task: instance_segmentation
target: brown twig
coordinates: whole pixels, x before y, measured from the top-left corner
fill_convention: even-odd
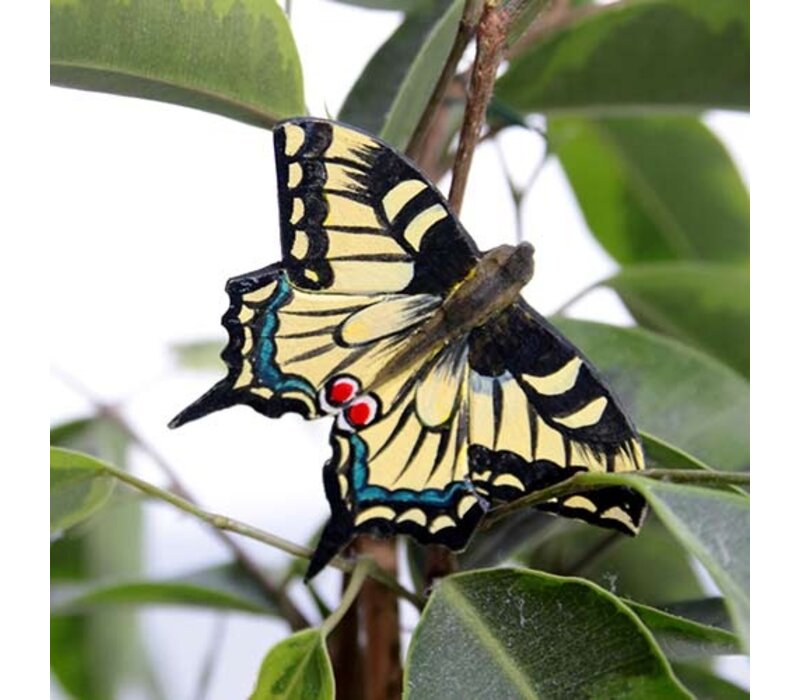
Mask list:
[[[462,205],[468,176],[475,149],[479,143],[488,105],[492,94],[498,68],[502,60],[509,23],[515,12],[498,8],[494,1],[486,1],[476,28],[476,56],[470,77],[465,113],[453,167],[453,175],[448,199],[453,210],[459,214]],[[443,556],[439,549],[431,547],[427,549],[425,570],[426,586],[434,579],[452,573],[455,567],[455,557]]]
[[[479,141],[488,105],[493,91],[497,70],[503,57],[510,14],[499,8],[492,2],[486,2],[476,31],[476,57],[470,79],[468,97],[453,169],[453,175],[449,196],[450,205],[457,214],[461,210],[468,177],[475,149]]]
[[[351,605],[327,640],[328,648],[335,677],[336,694],[349,700],[363,700],[363,653],[359,637],[359,605]],[[342,594],[346,591],[351,578],[351,574],[344,574],[342,578]],[[354,549],[351,544],[346,553],[353,556]]]
[[[427,145],[427,137],[438,115],[441,115],[441,109],[444,98],[451,89],[459,62],[467,46],[474,36],[477,27],[481,0],[467,0],[454,42],[440,77],[412,136],[406,149],[406,153],[409,157],[418,162],[423,154],[429,152]]]
[[[196,500],[181,481],[177,473],[161,454],[131,425],[115,406],[105,403],[78,381],[63,373],[59,373],[62,380],[92,404],[98,416],[108,419],[140,449],[170,479],[169,490],[187,502],[197,505]],[[309,627],[310,623],[285,592],[271,582],[258,565],[238,543],[225,532],[217,528],[211,530],[230,551],[241,568],[264,592],[268,598],[275,601],[292,629],[297,630]]]
[[[425,593],[429,592],[436,580],[444,577],[458,570],[458,560],[454,553],[446,547],[439,545],[429,545],[426,550],[424,577]]]
[[[364,700],[399,700],[402,689],[402,669],[400,659],[399,613],[397,597],[380,582],[371,579],[365,581],[359,597],[359,604],[364,624],[365,643],[364,684]],[[368,537],[361,537],[355,542],[360,553],[371,558],[384,570],[395,576],[397,572],[396,540],[378,540]]]

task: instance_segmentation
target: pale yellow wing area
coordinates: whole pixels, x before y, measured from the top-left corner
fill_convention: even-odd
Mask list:
[[[478,252],[449,211],[441,195],[406,158],[372,136],[340,124],[314,119],[299,119],[283,123],[274,130],[284,266],[294,286],[327,294],[397,293],[415,285],[418,291],[442,293],[459,282],[478,259]],[[430,256],[440,255],[445,248],[449,257],[449,272]]]
[[[439,351],[434,357],[421,360],[413,367],[375,388],[373,394],[382,409],[379,418],[366,427],[354,427],[341,423],[335,432],[339,497],[351,514],[354,527],[379,532],[385,529],[413,534],[422,541],[441,542],[457,548],[464,545],[485,508],[469,481],[467,418],[468,393],[467,343],[462,341]]]
[[[572,438],[564,428],[584,427],[600,421],[607,400],[603,396],[592,400],[565,419],[547,417],[537,412],[525,389],[525,383],[535,385],[540,391],[555,395],[560,391],[568,391],[574,384],[580,360],[572,360],[550,376],[534,378],[527,376],[520,380],[507,371],[497,376],[484,376],[472,370],[470,374],[468,399],[469,407],[469,435],[472,464],[471,478],[479,494],[507,502],[554,483],[579,470],[624,472],[644,468],[644,459],[639,442],[634,437],[610,448],[603,448]],[[590,493],[566,499],[559,506],[593,515],[591,520],[612,521],[632,531],[638,526],[633,517],[611,502],[604,509]]]
[[[270,271],[254,284],[254,276],[244,277],[230,289],[232,305],[224,320],[232,340],[224,354],[231,371],[224,383],[236,402],[246,402],[271,415],[295,408],[309,417],[335,411],[324,402],[324,390],[339,377],[348,377],[359,387],[367,387],[407,340],[409,334],[439,307],[441,300],[432,295],[371,294],[367,295],[320,293],[295,287],[281,268]],[[289,399],[295,403],[291,406],[281,404]]]

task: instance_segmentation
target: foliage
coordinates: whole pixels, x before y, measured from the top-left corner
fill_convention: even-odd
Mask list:
[[[493,519],[458,559],[463,572],[445,576],[429,590],[423,548],[409,543],[407,551],[416,591],[407,590],[373,565],[337,562],[352,578],[335,612],[310,589],[322,621],[310,629],[291,598],[297,567],[281,575],[258,569],[235,547],[230,564],[163,580],[150,580],[138,570],[138,490],[208,521],[303,557],[307,549],[193,506],[186,493],[175,495],[127,475],[126,451],[137,438],[117,415],[99,406],[98,414],[54,428],[51,437],[51,482],[52,673],[63,690],[74,698],[114,698],[133,683],[159,698],[130,607],[168,604],[285,618],[294,633],[267,651],[251,698],[333,698],[339,678],[333,641],[366,576],[377,577],[423,610],[405,659],[404,698],[490,697],[739,698],[748,693],[716,675],[710,662],[721,655],[746,653],[749,643],[749,501],[743,472],[749,469],[749,203],[747,189],[730,156],[697,110],[749,108],[749,9],[746,0],[624,0],[615,3],[507,1],[504,8],[517,15],[508,39],[507,61],[490,106],[488,140],[507,128],[537,128],[566,175],[590,232],[621,267],[600,285],[615,291],[639,327],[623,328],[559,317],[555,322],[605,374],[642,430],[652,475],[580,475],[565,490],[620,483],[641,491],[653,512],[640,537],[632,541],[519,507]],[[302,74],[289,20],[275,0],[51,0],[51,80],[55,85],[154,99],[199,109],[263,127],[305,111]],[[466,109],[462,90],[446,90],[465,82],[458,60],[474,31],[482,3],[471,0],[346,0],[369,11],[399,10],[405,18],[356,79],[339,116],[419,155],[437,177],[452,165],[456,131]],[[176,347],[177,363],[196,371],[219,370],[218,344],[201,341]],[[722,595],[712,599],[697,572],[703,567]]]

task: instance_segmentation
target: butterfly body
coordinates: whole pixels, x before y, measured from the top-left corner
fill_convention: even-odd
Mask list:
[[[480,327],[518,299],[520,292],[533,275],[533,247],[526,242],[515,247],[503,245],[489,251],[478,260],[475,267],[460,285],[454,288],[431,317],[411,333],[405,347],[396,354],[379,373],[373,384],[379,384],[392,378],[420,360],[456,340],[464,338],[473,328]]]
[[[435,188],[405,158],[373,137],[335,122],[298,118],[275,128],[283,258],[278,264],[229,280],[230,308],[222,320],[231,338],[223,354],[229,375],[173,420],[172,427],[240,402],[274,418],[290,410],[311,418],[333,415],[332,456],[322,471],[331,515],[307,572],[312,577],[357,533],[408,534],[419,541],[463,548],[488,508],[558,482],[580,470],[627,471],[644,467],[641,448],[631,421],[587,359],[519,297],[533,270],[531,245],[502,246],[481,254]],[[644,513],[643,499],[627,489],[610,488],[548,502],[545,509],[635,535]]]

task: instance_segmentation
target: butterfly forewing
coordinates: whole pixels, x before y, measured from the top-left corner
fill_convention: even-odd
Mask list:
[[[304,119],[288,122],[275,131],[275,149],[278,177],[283,261],[291,282],[299,288],[322,292],[345,293],[395,292],[445,294],[463,279],[478,260],[479,253],[435,187],[406,160],[389,147],[359,131],[325,121]]]

